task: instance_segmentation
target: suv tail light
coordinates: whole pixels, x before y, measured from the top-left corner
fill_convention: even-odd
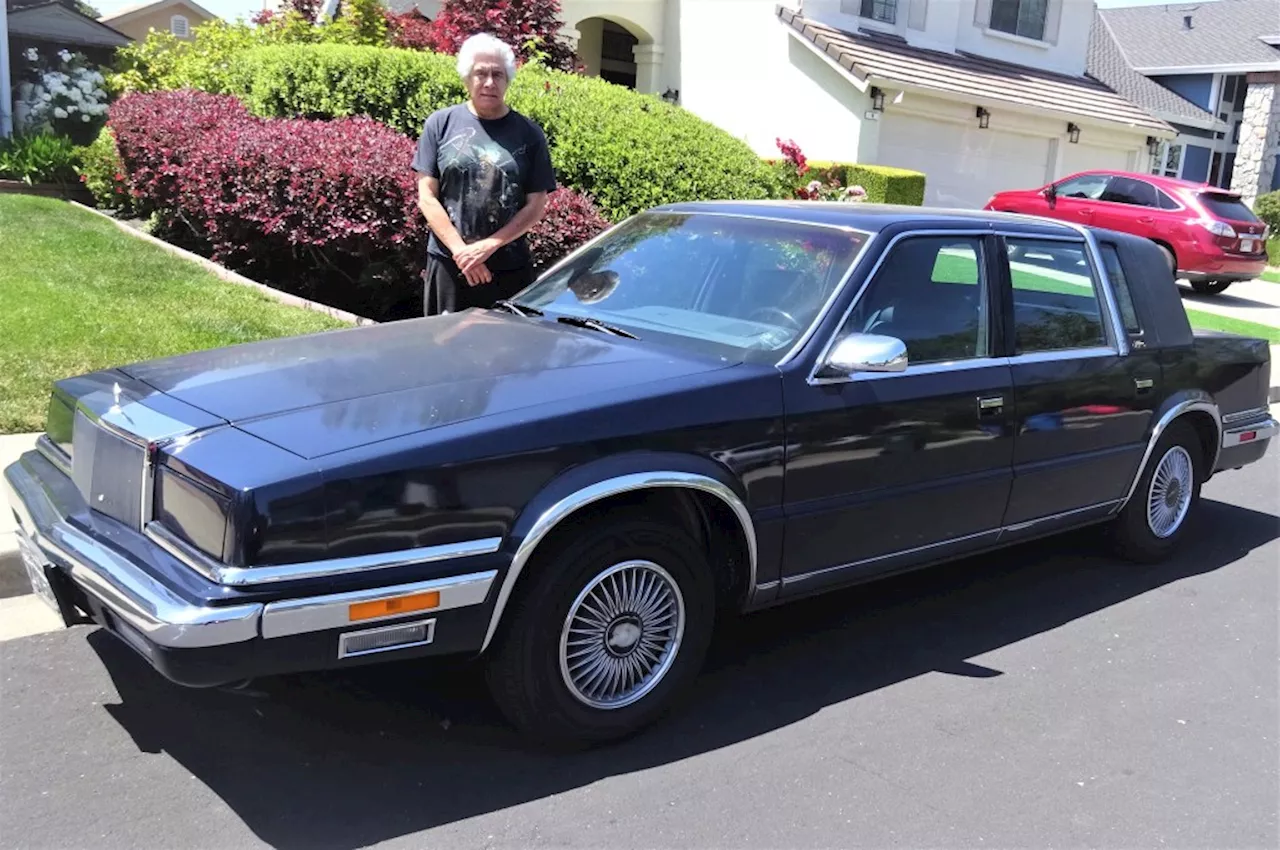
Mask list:
[[[1221,221],[1201,220],[1200,224],[1208,230],[1213,235],[1229,239],[1233,239],[1237,237],[1237,233],[1231,225]]]

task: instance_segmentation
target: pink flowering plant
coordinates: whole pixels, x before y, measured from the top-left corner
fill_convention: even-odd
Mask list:
[[[825,180],[813,178],[804,183],[804,175],[813,173],[805,156],[798,145],[792,140],[784,140],[777,138],[776,143],[783,156],[782,168],[793,186],[794,196],[801,200],[851,202],[860,202],[866,199],[866,190],[860,185],[843,186],[837,173],[829,173]]]

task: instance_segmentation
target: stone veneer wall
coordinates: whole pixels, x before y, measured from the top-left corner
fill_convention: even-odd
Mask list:
[[[1280,86],[1280,73],[1252,73],[1247,76],[1248,87],[1232,181],[1232,191],[1239,193],[1247,204],[1252,205],[1257,196],[1270,191],[1276,166],[1276,158],[1280,153],[1280,95],[1276,94]]]

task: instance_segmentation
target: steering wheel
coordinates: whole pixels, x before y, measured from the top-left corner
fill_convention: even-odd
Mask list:
[[[785,311],[772,305],[755,309],[747,318],[751,321],[762,321],[767,322],[769,317],[779,318],[792,329],[797,331],[801,330],[800,324],[795,318]],[[777,322],[769,322],[775,324]]]

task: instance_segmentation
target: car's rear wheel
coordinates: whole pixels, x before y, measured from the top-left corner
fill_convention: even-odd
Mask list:
[[[631,514],[601,520],[599,526],[589,526],[537,557],[526,586],[513,601],[487,664],[487,678],[493,697],[505,716],[528,737],[555,747],[588,745],[624,737],[654,722],[686,693],[701,667],[710,642],[715,616],[715,588],[703,549],[681,528]]]
[[[1231,281],[1217,281],[1200,280],[1191,282],[1193,290],[1201,294],[1219,294],[1231,285]]]
[[[1203,452],[1197,433],[1189,423],[1174,421],[1158,440],[1131,498],[1112,525],[1113,538],[1121,555],[1133,561],[1152,563],[1165,559],[1176,549],[1199,502],[1204,467]]]
[[[1165,258],[1166,264],[1171,274],[1176,280],[1177,276],[1177,267],[1176,258],[1172,250],[1168,247],[1162,244],[1157,243],[1157,246],[1161,251]]]

